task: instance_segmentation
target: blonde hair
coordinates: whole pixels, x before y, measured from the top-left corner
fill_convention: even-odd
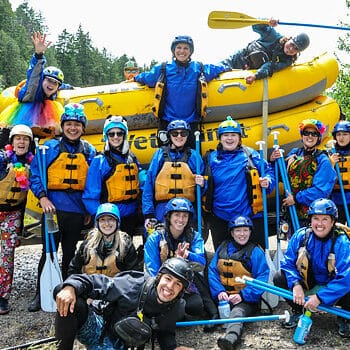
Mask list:
[[[97,228],[93,228],[89,233],[86,239],[86,244],[83,251],[84,262],[87,264],[89,261],[92,255],[94,255],[103,240],[103,233]],[[126,247],[128,240],[124,238],[128,234],[118,229],[117,229],[113,236],[114,242],[111,248],[112,251],[116,252],[119,259],[123,259],[126,253]]]

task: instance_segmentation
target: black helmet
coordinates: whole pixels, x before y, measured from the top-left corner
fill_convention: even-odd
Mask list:
[[[185,289],[186,289],[193,280],[193,272],[188,261],[182,258],[174,257],[165,261],[162,265],[159,270],[159,274],[169,274],[179,279],[183,284]]]

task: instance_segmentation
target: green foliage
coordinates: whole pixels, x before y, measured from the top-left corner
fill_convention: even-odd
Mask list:
[[[84,31],[80,25],[75,34],[68,33],[66,29],[63,30],[54,44],[49,47],[45,54],[47,61],[47,65],[51,65],[59,67],[64,73],[66,82],[74,86],[79,86],[83,87],[116,83],[124,80],[123,70],[125,62],[134,58],[130,57],[125,54],[120,57],[114,57],[104,49],[101,52],[92,45],[92,41],[89,33]],[[38,31],[49,36],[49,28],[46,24],[41,12],[37,13],[34,9],[30,7],[28,1],[24,0],[13,13],[9,0],[0,0],[0,91],[5,88],[10,86],[17,85],[21,80],[25,79],[29,61],[34,52],[33,45],[30,39],[34,31]]]
[[[341,108],[342,112],[349,121],[350,119],[350,64],[341,64],[340,71],[339,75],[335,84],[335,85],[329,95],[337,101]],[[350,34],[348,33],[343,37],[338,38],[338,46],[339,50],[345,52],[348,56],[350,53]],[[349,9],[350,7],[350,0],[346,0],[346,4]],[[346,26],[347,24],[342,23],[343,26]]]

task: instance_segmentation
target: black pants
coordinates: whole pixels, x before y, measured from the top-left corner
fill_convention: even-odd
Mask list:
[[[83,326],[87,319],[88,315],[88,307],[85,299],[78,297],[76,301],[73,314],[69,312],[66,317],[62,317],[56,312],[55,325],[55,337],[59,341],[58,350],[69,350],[73,349],[74,340],[79,329]]]
[[[70,262],[73,257],[74,257],[76,249],[76,245],[81,237],[81,232],[83,228],[84,220],[84,215],[76,213],[60,211],[56,211],[59,230],[58,232],[54,234],[54,238],[56,249],[58,248],[59,243],[61,243],[62,253],[63,253],[62,260],[62,268],[61,266],[63,280],[67,279],[67,273]],[[41,230],[43,248],[41,257],[39,261],[38,267],[37,290],[37,294],[40,290],[40,278],[46,259],[46,255],[45,248],[46,250],[45,233],[45,226],[44,217],[43,215]]]

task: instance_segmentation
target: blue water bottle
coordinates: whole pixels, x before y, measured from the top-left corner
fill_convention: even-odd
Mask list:
[[[223,300],[219,301],[218,309],[219,313],[221,319],[228,319],[230,316],[230,305],[228,301],[226,300]]]
[[[311,312],[307,310],[303,316],[299,319],[297,327],[294,333],[293,339],[295,343],[302,345],[304,345],[305,344],[313,321],[312,322],[311,316]]]

